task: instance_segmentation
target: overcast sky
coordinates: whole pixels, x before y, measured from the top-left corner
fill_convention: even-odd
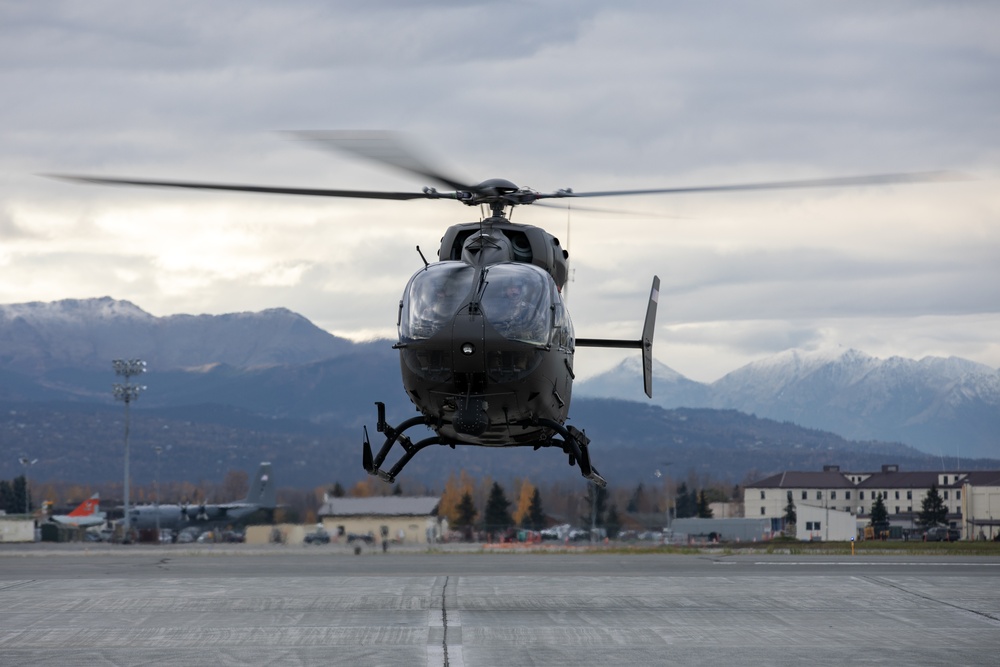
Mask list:
[[[789,348],[853,347],[881,357],[959,356],[1000,367],[1000,4],[993,2],[541,2],[257,2],[0,2],[0,304],[108,296],[131,301],[154,315],[218,313],[288,307],[335,334],[351,337],[393,336],[397,302],[407,278],[422,265],[415,245],[431,256],[448,224],[478,219],[478,211],[447,201],[383,202],[82,186],[41,178],[35,174],[55,172],[297,186],[418,191],[431,183],[289,139],[281,130],[390,129],[405,132],[439,164],[469,182],[499,176],[545,192],[569,186],[578,191],[680,186],[948,169],[975,175],[976,181],[821,190],[587,200],[588,204],[632,213],[597,213],[521,207],[513,220],[542,226],[569,243],[573,279],[567,293],[579,337],[637,337],[653,273],[663,280],[655,357],[693,380],[712,381],[741,365]],[[622,354],[580,349],[576,364],[584,377],[614,363]]]

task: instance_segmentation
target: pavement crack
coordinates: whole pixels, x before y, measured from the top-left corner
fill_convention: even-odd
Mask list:
[[[443,663],[444,667],[449,667],[448,640],[448,623],[447,614],[446,595],[449,578],[447,575],[442,587],[441,600],[442,619],[443,631],[442,645],[443,651]]]

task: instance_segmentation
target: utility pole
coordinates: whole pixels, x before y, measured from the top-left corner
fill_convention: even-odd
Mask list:
[[[127,360],[117,359],[112,362],[116,375],[124,378],[124,383],[113,383],[113,394],[115,399],[124,401],[125,407],[125,420],[124,443],[125,448],[124,467],[124,541],[129,542],[131,533],[130,511],[129,441],[130,419],[130,405],[146,387],[132,384],[131,378],[137,376],[146,371],[146,362],[138,359]]]

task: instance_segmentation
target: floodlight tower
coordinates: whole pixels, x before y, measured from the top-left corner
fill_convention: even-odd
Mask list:
[[[157,445],[153,448],[156,455],[156,468],[155,491],[156,513],[156,530],[157,540],[159,543],[160,537],[160,514],[159,510],[160,500],[160,486],[159,482],[160,464],[160,455],[162,450],[161,446]]]
[[[28,468],[39,460],[37,459],[29,459],[27,455],[22,454],[19,461],[25,469],[24,476],[24,491],[25,495],[24,510],[25,514],[30,514],[30,498],[28,478]]]
[[[146,371],[146,362],[138,359],[127,360],[117,359],[112,362],[116,375],[124,377],[124,383],[113,383],[113,394],[115,399],[124,401],[125,407],[125,424],[124,443],[125,447],[124,470],[124,528],[125,540],[128,541],[131,530],[129,507],[130,502],[129,449],[130,405],[146,387],[131,383],[131,378],[137,376]]]

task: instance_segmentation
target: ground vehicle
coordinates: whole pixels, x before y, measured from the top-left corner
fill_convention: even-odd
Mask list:
[[[926,530],[923,537],[924,541],[956,541],[960,539],[960,533],[957,529],[949,528],[945,526],[934,526]]]
[[[323,528],[317,528],[317,530],[306,535],[304,539],[305,544],[330,544],[330,534]]]

